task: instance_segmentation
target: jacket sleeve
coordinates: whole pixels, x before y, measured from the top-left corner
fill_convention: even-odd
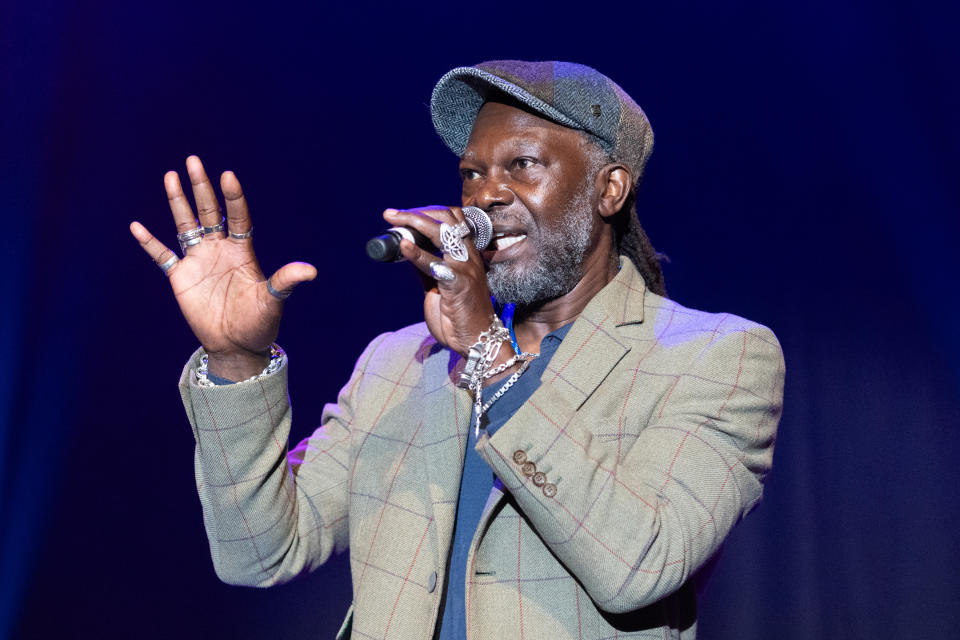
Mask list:
[[[650,418],[625,415],[624,420],[644,420],[646,424],[632,427],[639,434],[630,448],[622,451],[601,442],[589,411],[576,411],[565,396],[546,384],[489,440],[480,439],[479,449],[514,497],[522,512],[560,561],[576,576],[599,608],[616,614],[642,608],[676,591],[715,552],[731,529],[761,498],[763,478],[770,468],[777,423],[781,412],[784,369],[780,346],[769,329],[755,325],[719,336],[681,371],[674,372]],[[558,489],[551,498],[524,473],[512,455],[521,449]],[[631,393],[649,393],[648,389],[632,389]]]
[[[347,487],[350,458],[350,428],[356,395],[367,361],[385,336],[381,336],[367,347],[335,404],[325,405],[320,428],[291,451],[286,450],[291,422],[291,409],[287,391],[288,366],[259,380],[213,387],[198,387],[194,373],[200,352],[193,354],[180,379],[180,393],[196,439],[195,459],[196,481],[213,562],[218,577],[229,584],[264,587],[287,580],[326,561],[333,550],[340,551],[348,546]]]

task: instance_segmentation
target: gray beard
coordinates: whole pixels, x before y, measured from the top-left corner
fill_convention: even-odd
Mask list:
[[[563,296],[571,291],[583,277],[583,265],[591,237],[592,217],[588,184],[584,184],[564,211],[560,223],[555,227],[540,227],[536,239],[528,235],[526,242],[535,242],[536,262],[532,267],[526,268],[520,264],[505,262],[491,265],[487,275],[488,287],[499,303],[513,303],[523,306],[530,306]]]

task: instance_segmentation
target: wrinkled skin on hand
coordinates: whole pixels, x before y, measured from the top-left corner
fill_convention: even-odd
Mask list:
[[[427,326],[437,341],[462,355],[466,355],[470,346],[476,342],[479,334],[489,328],[494,313],[486,278],[486,269],[482,258],[472,241],[472,236],[463,240],[468,252],[468,261],[461,262],[448,255],[441,258],[405,240],[400,243],[403,256],[421,272],[425,286],[424,315]],[[388,209],[383,216],[391,225],[412,227],[431,240],[435,246],[441,246],[440,223],[452,225],[465,221],[461,208],[432,206],[409,210]],[[457,276],[453,281],[435,280],[431,274],[430,264],[442,260]]]
[[[233,239],[224,231],[206,234],[202,241],[186,249],[184,256],[167,271],[169,282],[184,317],[209,356],[209,371],[226,379],[241,380],[260,373],[268,360],[270,344],[277,338],[283,302],[268,292],[265,278],[254,253],[252,239]],[[221,211],[215,192],[198,157],[190,156],[186,163],[198,214],[197,218],[182,188],[178,174],[172,171],[165,175],[164,184],[178,234],[200,226],[213,227],[221,221]],[[230,171],[223,173],[220,183],[226,206],[229,231],[240,235],[253,228],[250,215],[239,181]],[[314,279],[317,273],[313,265],[294,261],[282,267],[271,276],[272,287],[285,293],[301,282]],[[157,264],[163,264],[176,254],[154,237],[139,221],[130,224],[131,232]]]

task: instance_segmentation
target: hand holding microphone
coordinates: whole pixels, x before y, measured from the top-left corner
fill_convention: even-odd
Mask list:
[[[366,252],[371,259],[381,262],[398,262],[405,259],[400,250],[400,241],[406,239],[422,249],[431,252],[441,248],[436,246],[430,239],[411,227],[405,226],[397,226],[389,229],[384,233],[369,240],[366,245]],[[474,239],[474,243],[478,250],[483,250],[488,246],[493,236],[493,226],[491,220],[482,209],[472,206],[462,207],[463,215]]]
[[[450,207],[434,206],[408,210],[387,210],[383,216],[394,228],[386,236],[396,233],[400,238],[392,239],[376,238],[367,245],[374,248],[372,258],[382,254],[377,250],[378,240],[383,240],[385,244],[397,244],[401,260],[405,259],[421,273],[424,290],[424,318],[431,333],[438,343],[464,355],[477,340],[477,336],[488,328],[494,311],[487,282],[486,267],[479,250],[468,245],[484,249],[491,243],[494,226],[484,211],[476,207]],[[406,234],[414,230],[423,238],[422,243],[400,243]],[[442,256],[434,255],[438,249],[442,251]],[[391,260],[388,254],[382,260]]]

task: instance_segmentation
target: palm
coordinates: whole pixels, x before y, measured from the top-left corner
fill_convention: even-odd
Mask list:
[[[171,286],[184,317],[208,354],[229,357],[262,354],[277,336],[283,301],[269,293],[266,281],[254,254],[249,232],[252,228],[249,212],[239,182],[231,172],[225,172],[220,181],[225,200],[230,236],[224,231],[216,231],[206,235],[197,243],[187,248],[183,258],[169,267],[168,274]],[[183,233],[200,226],[213,227],[221,222],[220,207],[215,193],[198,158],[191,156],[187,163],[198,213],[198,219],[183,191],[177,174],[169,171],[164,180],[168,198],[178,232]],[[316,270],[306,263],[290,263],[281,268],[270,279],[275,290],[284,291],[316,276]],[[160,265],[172,260],[175,254],[160,242],[140,223],[134,221],[129,228],[146,252]]]
[[[182,313],[196,336],[208,352],[222,352],[237,348],[249,351],[264,351],[276,337],[281,308],[262,297],[266,292],[263,285],[264,278],[250,246],[220,241],[211,243],[202,242],[186,256],[170,275],[170,283]]]

